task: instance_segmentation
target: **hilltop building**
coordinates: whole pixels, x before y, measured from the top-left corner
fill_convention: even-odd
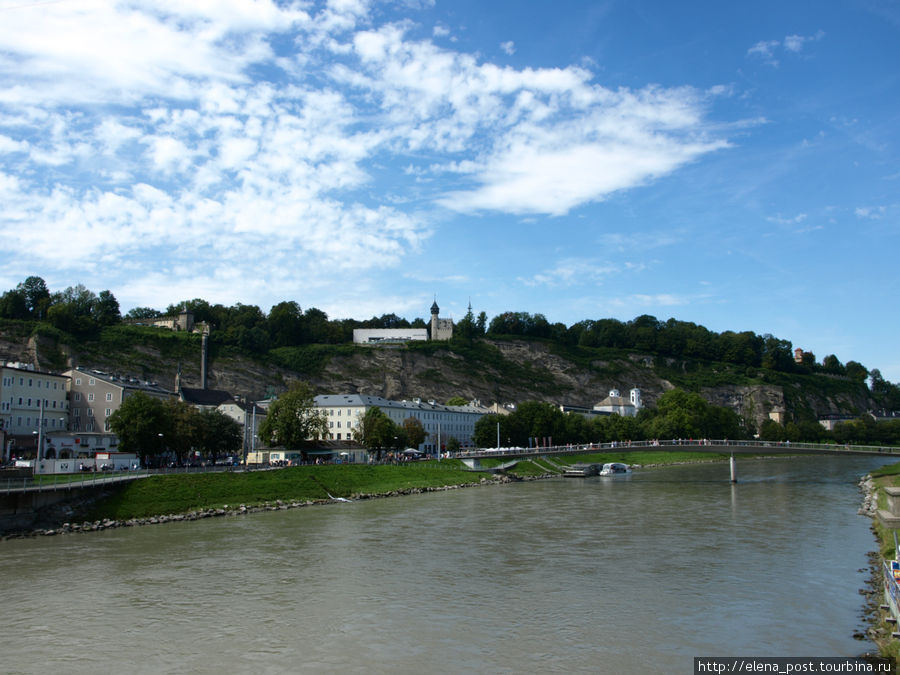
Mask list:
[[[622,397],[618,389],[610,389],[609,396],[594,406],[593,410],[600,413],[617,414],[621,416],[635,417],[642,406],[640,389],[635,388],[631,389],[629,398]]]
[[[429,340],[444,341],[451,340],[453,333],[453,323],[452,319],[439,318],[439,308],[435,300],[431,308],[431,317],[430,328],[353,329],[353,342],[357,344],[377,345],[382,344],[400,344],[412,341],[425,341]]]
[[[392,344],[404,343],[410,341],[428,341],[428,331],[424,328],[403,328],[399,329],[353,329],[353,342],[357,344]]]
[[[433,341],[447,341],[451,339],[453,335],[453,323],[452,319],[439,318],[439,307],[435,300],[431,308],[431,326],[430,339]]]

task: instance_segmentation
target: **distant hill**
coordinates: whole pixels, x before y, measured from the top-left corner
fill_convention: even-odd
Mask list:
[[[373,347],[345,344],[312,344],[271,349],[261,354],[211,340],[208,386],[257,399],[284,391],[292,379],[307,380],[317,393],[362,393],[394,399],[430,398],[442,402],[457,395],[487,404],[533,400],[590,407],[607,396],[610,389],[640,388],[645,405],[652,406],[662,393],[676,387],[699,393],[714,405],[729,406],[758,425],[775,413],[783,415],[783,421],[813,420],[824,414],[857,415],[877,406],[863,379],[818,372],[790,372],[723,362],[665,356],[647,350],[577,346],[548,338],[487,336],[449,341]],[[171,390],[180,367],[185,385],[200,385],[201,336],[158,328],[120,324],[106,327],[91,337],[76,338],[46,324],[24,321],[0,321],[0,360],[36,363],[40,369],[58,371],[73,365],[156,381]]]

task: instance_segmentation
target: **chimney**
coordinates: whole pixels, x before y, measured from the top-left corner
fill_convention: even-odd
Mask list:
[[[204,330],[202,334],[201,343],[201,389],[206,390],[207,388],[207,372],[208,350],[208,331]]]

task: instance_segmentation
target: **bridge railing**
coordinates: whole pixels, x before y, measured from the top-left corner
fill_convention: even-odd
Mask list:
[[[16,492],[35,492],[68,490],[122,482],[155,475],[233,471],[235,467],[224,465],[208,465],[206,466],[188,466],[134,469],[130,470],[52,474],[40,474],[24,477],[0,478],[0,494]]]
[[[750,440],[706,439],[661,439],[638,441],[616,441],[603,443],[575,444],[524,448],[520,447],[506,448],[490,448],[462,451],[456,454],[456,458],[484,458],[509,456],[524,457],[530,456],[596,453],[604,453],[643,450],[668,450],[683,449],[712,452],[729,452],[736,449],[745,452],[796,452],[801,453],[806,452],[842,454],[900,454],[900,447],[884,446],[843,445],[831,444]]]

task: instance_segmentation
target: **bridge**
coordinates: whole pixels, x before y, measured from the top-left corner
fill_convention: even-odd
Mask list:
[[[736,482],[735,454],[769,455],[774,454],[864,455],[871,456],[900,456],[900,447],[823,444],[815,443],[801,443],[748,440],[673,439],[671,440],[623,441],[589,444],[575,444],[527,448],[497,448],[479,449],[459,452],[455,456],[471,469],[478,470],[482,459],[520,460],[565,455],[594,454],[611,454],[654,451],[730,454],[731,482]]]

